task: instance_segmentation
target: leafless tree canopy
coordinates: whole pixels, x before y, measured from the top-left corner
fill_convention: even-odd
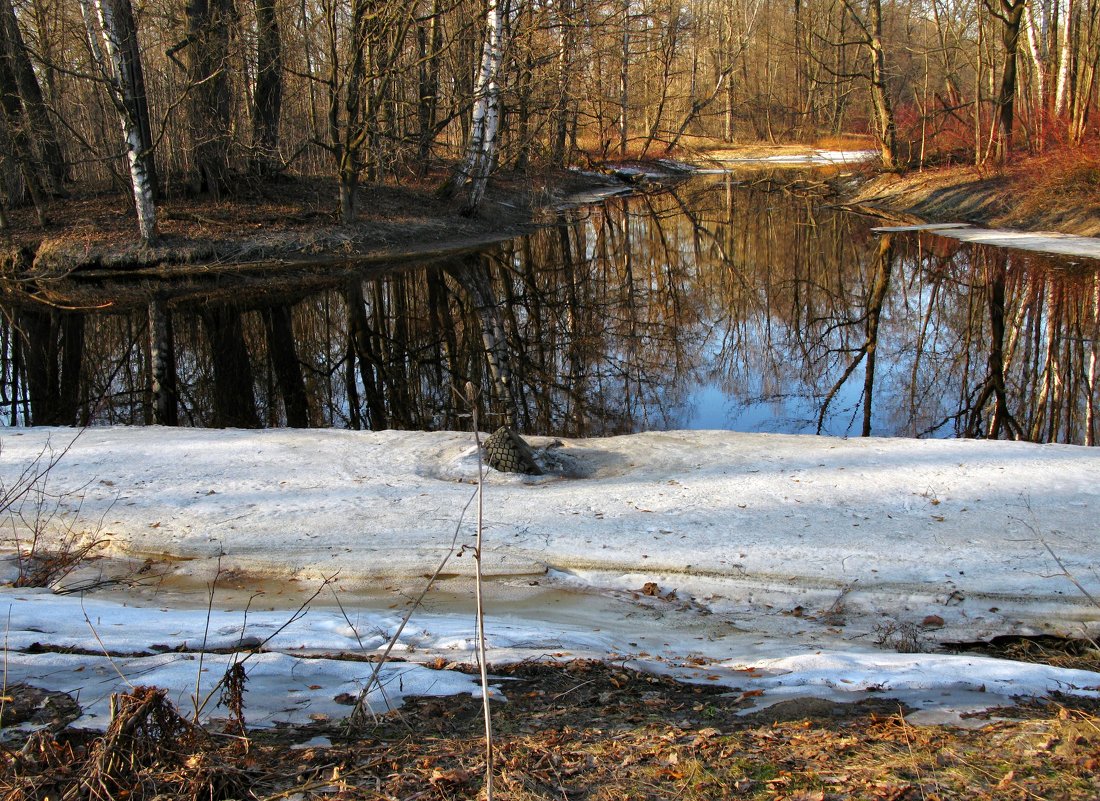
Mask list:
[[[416,0],[148,0],[0,0],[0,184],[6,206],[31,203],[42,212],[75,182],[133,194],[144,239],[156,238],[156,199],[183,192],[218,198],[240,186],[240,178],[282,173],[336,176],[339,189],[333,203],[348,223],[356,217],[356,188],[362,180],[408,180],[435,164],[462,162],[451,188],[466,189],[475,208],[481,176],[493,168],[568,163],[609,155],[651,154],[695,141],[822,140],[845,133],[873,134],[889,168],[921,162],[1003,160],[1054,141],[1078,142],[1089,136],[1100,47],[1100,5],[1094,0],[949,0],[797,0],[785,5],[753,0]]]

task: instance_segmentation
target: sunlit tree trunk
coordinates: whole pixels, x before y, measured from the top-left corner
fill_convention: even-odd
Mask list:
[[[1078,14],[1077,0],[1066,0],[1064,16],[1061,22],[1058,53],[1058,72],[1055,85],[1054,104],[1054,114],[1060,117],[1064,114],[1067,106],[1070,73],[1073,60],[1072,45],[1072,34]]]
[[[1004,50],[1004,60],[999,91],[997,99],[997,123],[995,149],[995,157],[1000,164],[1008,162],[1012,150],[1015,100],[1017,81],[1019,42],[1024,13],[1026,6],[1026,0],[985,0],[986,7],[994,16],[1002,22],[1002,42]]]
[[[629,70],[631,54],[631,33],[630,18],[631,4],[630,0],[622,0],[621,9],[622,19],[621,23],[622,27],[621,38],[622,54],[619,77],[619,114],[618,119],[619,149],[620,157],[625,157],[627,152],[629,129]]]
[[[880,0],[868,0],[866,18],[851,0],[844,0],[845,6],[862,33],[862,42],[867,51],[870,64],[868,79],[871,98],[876,121],[881,159],[884,167],[889,170],[897,169],[900,165],[896,124],[890,91],[887,81],[886,60],[882,34],[883,28],[882,13]]]
[[[568,135],[571,103],[570,83],[572,76],[572,61],[575,43],[572,0],[559,0],[557,26],[558,30],[557,77],[557,88],[555,99],[553,140],[551,146],[551,163],[557,166],[564,166],[567,160]]]
[[[1046,122],[1050,112],[1049,103],[1050,61],[1051,51],[1049,26],[1043,19],[1042,12],[1029,3],[1025,8],[1023,24],[1027,35],[1027,42],[1031,65],[1032,81],[1034,88],[1034,107],[1033,111],[1036,145],[1041,150],[1044,144]]]
[[[142,241],[147,244],[155,242],[158,236],[156,217],[157,178],[153,161],[151,128],[145,90],[140,50],[130,0],[79,0],[84,18],[90,48],[97,66],[107,85],[111,99],[119,115],[124,137],[139,231]]]
[[[498,139],[501,110],[500,86],[499,82],[504,50],[504,10],[501,0],[488,0],[485,18],[486,25],[480,65],[475,86],[475,99],[468,144],[465,156],[443,193],[451,196],[460,191],[466,192],[462,212],[468,216],[476,215],[482,201],[492,171],[497,161],[499,144]]]

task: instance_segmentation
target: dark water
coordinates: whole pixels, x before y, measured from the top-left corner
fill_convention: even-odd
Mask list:
[[[1095,265],[961,244],[929,233],[876,235],[869,230],[880,221],[839,210],[770,181],[701,177],[665,193],[614,199],[511,243],[427,264],[366,273],[328,268],[269,276],[224,274],[165,282],[139,276],[8,282],[3,309],[0,422],[141,424],[160,420],[198,426],[317,426],[437,429],[469,427],[459,389],[468,381],[479,387],[483,429],[510,419],[527,432],[568,436],[597,435],[653,429],[703,428],[844,435],[993,436],[1092,444],[1099,292]]]

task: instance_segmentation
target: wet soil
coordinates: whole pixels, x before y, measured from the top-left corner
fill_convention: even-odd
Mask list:
[[[509,799],[688,799],[729,798],[814,801],[830,799],[1094,799],[1100,791],[1100,731],[1095,700],[1052,698],[1015,709],[1010,719],[995,713],[978,729],[912,726],[896,703],[887,700],[841,705],[814,699],[794,700],[744,715],[751,698],[714,687],[682,684],[595,661],[494,666],[510,700],[492,703],[494,783],[497,797]],[[119,708],[125,712],[105,736],[70,730],[38,737],[0,756],[0,788],[8,799],[102,797],[101,788],[128,799],[316,799],[454,799],[484,797],[486,754],[481,702],[475,698],[423,698],[350,732],[343,722],[319,720],[310,727],[243,731],[231,720],[226,733],[196,732],[151,691],[139,688]],[[247,692],[241,710],[247,724]]]

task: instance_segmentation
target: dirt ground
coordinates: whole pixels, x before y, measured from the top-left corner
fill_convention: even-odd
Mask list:
[[[341,225],[337,213],[337,188],[333,179],[286,177],[268,182],[244,182],[235,196],[222,200],[171,196],[158,205],[159,242],[151,247],[140,246],[132,206],[125,195],[115,192],[75,192],[71,197],[51,204],[45,227],[39,226],[32,208],[10,211],[11,228],[0,248],[0,271],[53,277],[73,272],[145,271],[166,275],[230,268],[276,269],[300,263],[368,263],[420,257],[443,251],[479,246],[512,237],[540,223],[549,209],[571,194],[597,185],[618,183],[613,176],[565,171],[555,171],[535,176],[513,174],[494,178],[477,217],[463,217],[457,204],[440,198],[435,190],[446,176],[434,175],[400,185],[366,184],[359,189],[359,216],[355,225]]]
[[[978,729],[912,726],[889,698],[848,706],[812,699],[785,702],[745,715],[750,698],[712,686],[691,686],[597,662],[577,661],[557,664],[522,664],[495,668],[509,701],[492,703],[494,790],[502,799],[767,799],[771,801],[822,801],[834,799],[1096,799],[1100,793],[1100,705],[1094,700],[1054,698],[991,714]],[[71,731],[33,738],[20,748],[11,743],[0,759],[0,790],[9,801],[55,798],[132,799],[460,799],[484,797],[486,756],[481,701],[473,698],[423,698],[349,733],[343,722],[319,720],[310,728],[243,731],[231,721],[222,734],[200,731],[178,716],[156,691],[139,688],[120,702],[115,725],[103,736]],[[247,725],[247,686],[240,711]]]
[[[1085,153],[1063,153],[1034,158],[1002,169],[982,168],[967,165],[896,174],[881,174],[870,177],[845,199],[851,204],[897,214],[907,221],[912,217],[932,222],[967,222],[986,226],[1034,231],[1053,231],[1084,236],[1100,236],[1100,165],[1095,156]]]

